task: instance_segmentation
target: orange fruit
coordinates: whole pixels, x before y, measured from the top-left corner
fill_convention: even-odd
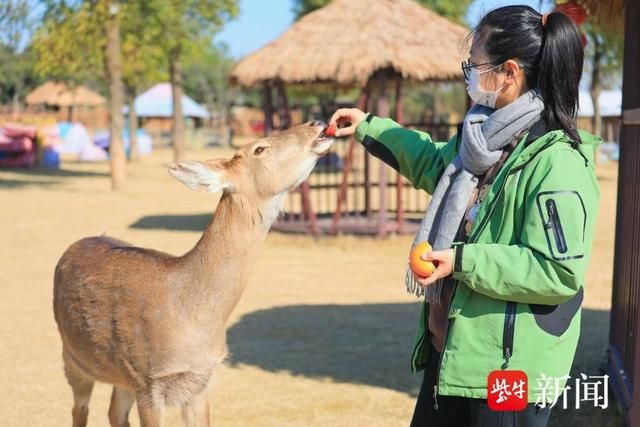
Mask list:
[[[431,245],[426,241],[424,241],[415,246],[415,248],[411,251],[409,260],[410,266],[413,272],[418,276],[424,278],[429,277],[435,271],[436,267],[434,263],[429,261],[426,261],[421,258],[422,254],[423,254],[432,250]]]

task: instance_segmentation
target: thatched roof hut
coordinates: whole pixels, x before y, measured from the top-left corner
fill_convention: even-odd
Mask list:
[[[462,44],[469,30],[423,7],[413,0],[333,0],[328,5],[305,16],[291,26],[282,36],[241,60],[231,72],[232,82],[247,87],[253,86],[266,81],[282,81],[289,84],[296,83],[334,82],[343,85],[357,85],[362,87],[377,70],[391,68],[404,78],[417,81],[461,79],[460,63],[468,55]]]
[[[106,99],[99,94],[81,85],[71,88],[60,82],[48,81],[35,89],[27,95],[25,100],[28,105],[47,105],[59,107],[90,106],[98,106],[106,103]]]

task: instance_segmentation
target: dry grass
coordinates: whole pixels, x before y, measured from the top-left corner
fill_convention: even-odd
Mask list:
[[[379,240],[345,236],[333,239],[321,239],[272,233],[266,242],[250,283],[233,316],[229,331],[230,361],[222,370],[211,393],[212,420],[219,426],[408,426],[421,377],[409,375],[409,356],[419,304],[404,291],[401,279],[410,235]],[[190,191],[167,175],[164,166],[170,159],[170,151],[159,151],[130,168],[128,191],[116,194],[109,191],[108,165],[64,163],[61,171],[0,172],[0,223],[4,224],[0,254],[2,277],[0,284],[0,418],[4,426],[69,426],[72,395],[63,377],[60,342],[52,315],[52,276],[56,261],[68,245],[82,236],[106,233],[140,245],[180,255],[199,239],[198,226],[215,207],[216,197]],[[602,206],[586,297],[584,331],[574,371],[596,375],[606,349],[611,288],[616,175],[614,163],[601,166]],[[621,423],[614,407],[608,410],[555,411],[551,426],[617,426]],[[106,426],[110,387],[98,383],[91,403],[90,426]],[[209,150],[190,154],[191,159],[227,156],[230,152]],[[180,426],[178,410],[168,411],[168,426]],[[139,425],[134,411],[131,425]]]

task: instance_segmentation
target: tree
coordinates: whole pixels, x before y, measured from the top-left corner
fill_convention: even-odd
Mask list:
[[[161,45],[157,42],[162,36],[162,29],[153,19],[146,19],[152,11],[144,1],[130,2],[126,5],[126,19],[123,20],[121,29],[122,35],[122,56],[127,59],[123,65],[122,77],[125,90],[125,96],[128,102],[129,148],[129,160],[134,161],[140,160],[137,143],[138,119],[134,104],[135,98],[143,88],[155,82],[167,80],[166,53]]]
[[[195,100],[206,105],[209,112],[217,112],[222,123],[228,123],[229,108],[239,92],[228,84],[228,79],[235,62],[229,54],[226,46],[217,46],[210,43],[205,45],[202,53],[195,55],[186,55],[184,59],[184,87],[192,94]]]
[[[51,0],[48,4],[43,25],[34,37],[33,45],[38,54],[37,69],[42,75],[69,82],[77,82],[91,75],[97,75],[109,82],[109,114],[111,185],[113,190],[123,189],[126,178],[126,161],[122,138],[124,118],[123,113],[124,92],[122,74],[120,24],[127,11],[117,0],[94,0],[80,1],[69,5],[63,0],[59,1]]]
[[[585,51],[586,63],[586,69],[589,74],[589,89],[593,106],[592,129],[593,133],[598,136],[602,136],[602,124],[599,101],[599,96],[603,90],[609,89],[620,85],[622,72],[623,52],[623,35],[609,30],[605,31],[595,24],[589,23],[583,26],[584,31],[588,40]]]
[[[467,9],[473,0],[417,0],[418,3],[451,20],[461,24],[465,23],[464,19]],[[306,14],[322,7],[329,3],[330,0],[293,0],[294,5],[293,10],[296,20]]]
[[[38,82],[33,69],[34,58],[32,51],[25,49],[28,34],[33,29],[35,21],[28,0],[4,0],[0,5],[0,44],[0,102],[5,103],[12,102],[15,115],[19,112],[20,106],[19,100],[23,97],[26,91],[30,89]]]
[[[173,112],[173,138],[174,160],[179,161],[184,157],[184,123],[181,100],[183,95],[182,72],[182,61],[186,55],[193,55],[202,54],[210,44],[214,34],[218,31],[225,21],[237,15],[238,11],[238,0],[148,0],[147,4],[154,10],[153,14],[163,29],[164,38],[163,43],[167,51],[169,73],[172,86]]]

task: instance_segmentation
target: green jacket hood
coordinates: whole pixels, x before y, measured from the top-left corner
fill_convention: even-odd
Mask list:
[[[559,143],[570,144],[570,140],[563,130],[554,130],[546,133],[535,140],[523,149],[518,159],[513,166],[518,167],[526,163],[534,157],[542,149],[554,143]],[[595,136],[585,131],[579,130],[578,132],[582,141],[578,148],[579,151],[586,162],[591,169],[595,169],[595,158],[598,146],[602,142],[601,138]]]
[[[582,142],[579,148],[589,161],[590,166],[593,168],[595,167],[595,157],[599,146],[602,142],[601,138],[594,135],[585,131],[579,130],[578,132],[581,138]]]

